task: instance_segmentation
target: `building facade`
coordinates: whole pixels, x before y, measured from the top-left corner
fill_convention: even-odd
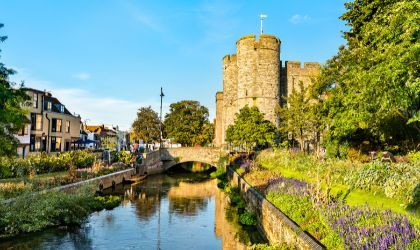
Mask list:
[[[17,137],[20,143],[18,150],[18,154],[24,158],[28,154],[39,152],[58,152],[72,150],[74,146],[73,142],[79,139],[80,133],[80,126],[81,120],[80,116],[72,114],[59,100],[51,95],[51,93],[34,89],[27,88],[25,89],[31,100],[31,104],[28,108],[28,117],[31,122],[30,124],[26,125],[24,129],[18,133]]]
[[[285,104],[285,98],[289,96],[294,88],[298,86],[299,82],[303,82],[304,86],[308,86],[320,72],[320,64],[315,62],[306,62],[302,68],[300,62],[292,62],[286,61],[284,67],[280,58],[280,48],[281,42],[277,36],[261,34],[257,40],[256,35],[249,35],[241,37],[236,43],[236,54],[227,55],[222,59],[223,83],[223,91],[216,93],[216,105],[215,136],[214,145],[219,146],[226,144],[225,136],[228,126],[234,123],[236,113],[245,106],[256,106],[264,114],[265,118],[277,126],[279,122],[275,112],[276,106]]]

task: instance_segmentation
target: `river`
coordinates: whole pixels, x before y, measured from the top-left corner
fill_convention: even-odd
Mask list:
[[[0,242],[0,249],[124,249],[240,249],[244,249],[253,242],[262,242],[261,238],[254,228],[250,230],[239,225],[227,202],[223,192],[217,189],[215,180],[203,178],[203,174],[166,174],[150,176],[141,182],[128,185],[118,185],[114,193],[125,197],[119,206],[109,211],[105,210],[91,214],[86,222],[79,228],[67,229],[50,229],[42,232],[23,235],[5,242]]]

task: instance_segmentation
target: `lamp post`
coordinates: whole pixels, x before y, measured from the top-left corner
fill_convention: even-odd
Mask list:
[[[163,88],[161,86],[160,101],[160,148],[163,148],[162,143],[163,136],[162,127],[162,106],[164,94],[163,92]]]

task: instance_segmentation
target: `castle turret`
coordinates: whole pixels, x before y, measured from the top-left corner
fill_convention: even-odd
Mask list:
[[[223,125],[223,120],[224,114],[223,110],[224,102],[224,93],[222,92],[217,92],[216,95],[216,110],[215,129],[215,135],[214,144],[217,146],[221,146],[222,144],[224,130]]]
[[[279,104],[280,100],[280,41],[277,37],[270,35],[260,35],[259,40],[255,40],[255,35],[248,35],[241,38],[237,41],[238,86],[238,110],[246,105],[251,106],[257,106],[261,112],[265,114],[265,118],[277,125],[278,124],[275,112],[275,107]]]
[[[235,53],[231,55],[226,55],[223,59],[223,98],[224,106],[223,113],[224,111],[223,118],[223,131],[227,130],[228,126],[234,123],[235,115],[237,111],[238,85],[238,74],[237,57]],[[222,133],[222,143],[225,143],[225,133]]]

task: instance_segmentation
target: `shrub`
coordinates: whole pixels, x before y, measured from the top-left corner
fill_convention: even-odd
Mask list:
[[[244,213],[240,214],[239,218],[239,222],[244,225],[251,226],[257,225],[256,224],[256,220],[255,216],[252,212],[246,211]]]
[[[132,157],[130,153],[131,152],[125,151],[118,151],[120,152],[116,152],[114,156],[115,157],[113,161],[116,162],[121,162],[127,165],[130,165],[128,164],[132,163]]]
[[[95,160],[95,155],[92,153],[88,151],[82,150],[78,150],[76,151],[72,151],[71,154],[72,160],[74,165],[78,168],[87,168],[92,166]]]
[[[120,197],[115,196],[101,197],[94,197],[94,191],[93,187],[88,186],[76,190],[72,193],[68,193],[61,191],[34,194],[30,193],[23,195],[15,199],[12,203],[6,204],[0,204],[0,238],[9,237],[21,233],[38,231],[48,227],[63,225],[79,225],[84,222],[87,217],[92,211],[104,209],[111,209],[120,204]]]
[[[119,196],[108,195],[110,196],[96,196],[91,204],[91,208],[96,211],[99,211],[103,209],[110,210],[120,205],[121,199]]]

